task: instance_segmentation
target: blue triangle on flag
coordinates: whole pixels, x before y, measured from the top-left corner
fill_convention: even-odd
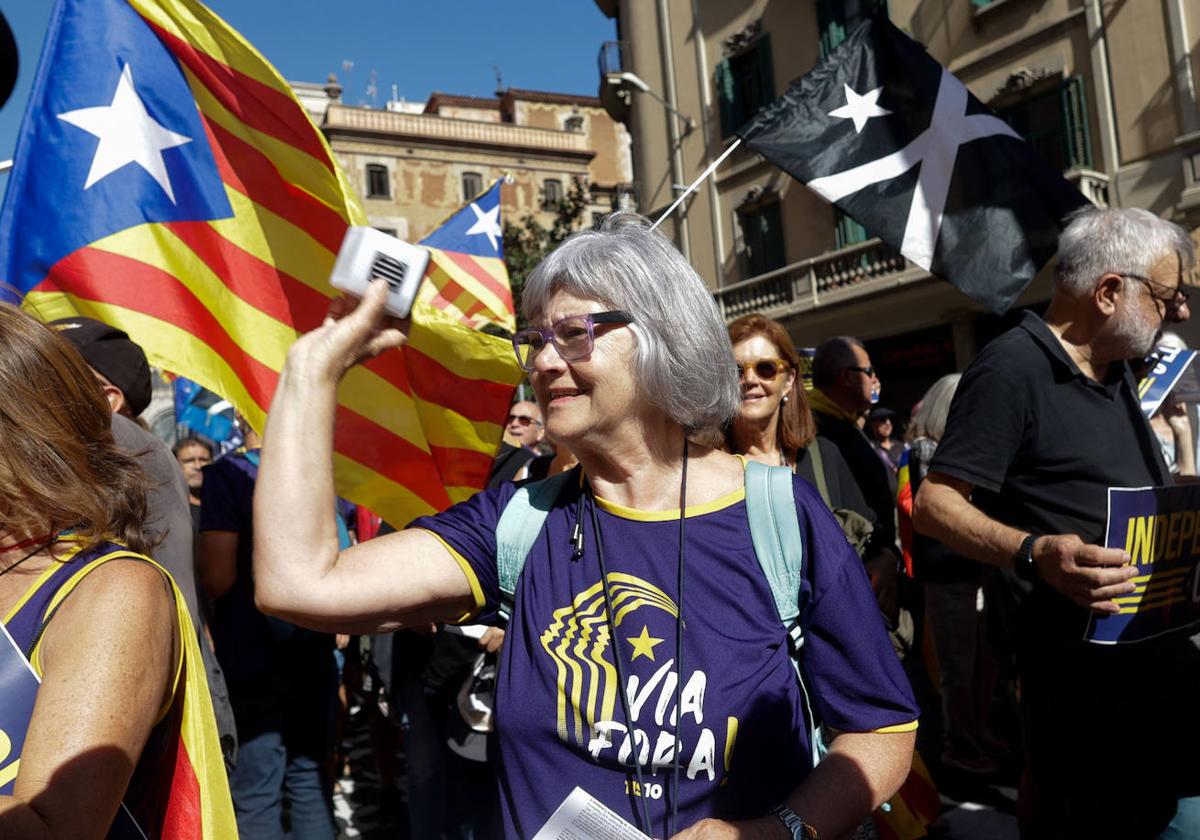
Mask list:
[[[500,213],[500,196],[502,180],[497,180],[488,190],[468,203],[419,243],[426,246],[481,257],[503,258],[503,249]]]

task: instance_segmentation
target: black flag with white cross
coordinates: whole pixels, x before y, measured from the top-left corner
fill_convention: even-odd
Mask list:
[[[1079,191],[917,44],[882,16],[863,22],[840,46],[737,132],[751,148],[798,179],[916,264],[945,279],[994,313],[1005,312],[1056,250],[1064,215],[1089,202]]]

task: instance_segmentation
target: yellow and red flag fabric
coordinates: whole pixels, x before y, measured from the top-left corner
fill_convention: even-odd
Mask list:
[[[941,807],[940,797],[930,774],[919,754],[914,752],[910,771],[899,791],[889,800],[885,807],[874,812],[873,821],[881,840],[917,840],[928,835],[927,829],[937,821]]]
[[[897,503],[899,534],[905,571],[909,577],[913,577],[913,546],[914,530],[912,518],[913,502],[913,485],[911,479],[911,450],[905,450],[902,454],[898,468]]]
[[[490,324],[512,333],[515,329],[514,305],[506,266],[504,261],[501,225],[501,180],[497,180],[488,190],[472,200],[421,241],[431,252],[431,258],[419,299],[476,330]]]
[[[226,397],[260,430],[289,346],[298,334],[318,326],[334,293],[327,279],[347,225],[367,222],[325,140],[274,68],[232,28],[196,0],[60,0],[54,10],[22,127],[0,217],[0,297],[17,300],[44,320],[82,314],[119,326],[144,348],[152,364],[184,376]],[[339,494],[365,505],[397,525],[466,497],[484,485],[513,387],[521,375],[507,344],[418,305],[409,346],[353,369],[340,388],[335,437],[335,469]]]

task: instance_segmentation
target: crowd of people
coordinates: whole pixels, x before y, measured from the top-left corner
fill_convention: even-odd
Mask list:
[[[984,347],[965,372],[939,378],[905,418],[880,403],[883,384],[862,341],[843,335],[817,343],[808,387],[792,334],[762,314],[724,323],[703,281],[673,246],[638,217],[619,213],[563,242],[527,278],[514,350],[534,397],[513,402],[487,487],[469,500],[411,523],[383,523],[335,497],[332,446],[337,384],[355,363],[403,344],[403,325],[384,317],[385,285],[334,303],[327,321],[292,346],[261,438],[243,424],[244,446],[215,460],[213,442],[184,433],[170,450],[137,422],[151,397],[146,355],[120,330],[83,317],[42,325],[13,307],[0,307],[0,617],[37,677],[14,777],[0,763],[0,837],[127,837],[228,836],[333,840],[332,796],[346,762],[338,750],[349,704],[363,705],[388,806],[395,804],[396,750],[407,758],[407,833],[414,838],[531,838],[578,787],[652,838],[919,836],[925,825],[891,826],[907,779],[930,764],[935,780],[980,783],[1017,773],[1022,838],[1200,837],[1200,716],[1200,637],[1186,626],[1133,646],[1084,642],[1089,616],[1116,613],[1136,585],[1126,552],[1102,547],[1109,487],[1165,486],[1195,476],[1196,444],[1181,400],[1145,419],[1134,371],[1158,346],[1165,323],[1186,321],[1194,247],[1184,230],[1143,210],[1088,209],[1073,215],[1061,237],[1051,303]]]

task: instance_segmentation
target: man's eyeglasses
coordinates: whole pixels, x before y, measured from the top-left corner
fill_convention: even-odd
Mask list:
[[[569,316],[551,324],[548,328],[522,330],[513,336],[512,341],[519,365],[526,371],[532,371],[537,354],[551,342],[564,362],[580,361],[590,356],[594,349],[594,327],[598,324],[628,324],[634,321],[633,316],[623,311],[615,310],[604,312]]]
[[[506,420],[506,425],[510,425],[515,421],[520,425],[524,427],[535,425],[539,427],[543,425],[541,421],[531,415],[515,414],[510,413]]]
[[[1138,281],[1146,286],[1149,294],[1152,299],[1163,304],[1168,313],[1175,312],[1187,304],[1192,291],[1181,285],[1173,289],[1142,275],[1130,273],[1123,273],[1119,276]],[[1164,290],[1160,294],[1158,290]]]
[[[744,379],[752,369],[759,381],[766,382],[772,382],[782,372],[790,370],[791,366],[786,360],[774,358],[764,358],[752,362],[736,363],[739,370],[739,378]]]
[[[865,374],[868,378],[875,378],[876,372],[873,366],[850,366],[845,369],[858,372]]]

